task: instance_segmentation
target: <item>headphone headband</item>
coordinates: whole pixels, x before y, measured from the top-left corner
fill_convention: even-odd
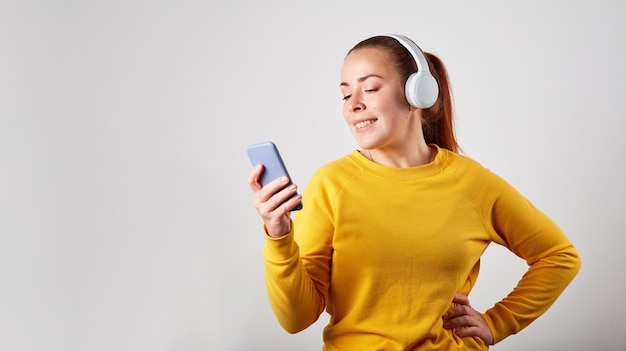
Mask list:
[[[395,39],[408,50],[411,55],[416,63],[419,71],[421,71],[430,74],[429,66],[422,50],[412,40],[405,36],[396,34],[388,34],[386,35]]]

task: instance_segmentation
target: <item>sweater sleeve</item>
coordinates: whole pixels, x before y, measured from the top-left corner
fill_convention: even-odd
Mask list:
[[[263,251],[263,255],[265,266],[265,280],[270,304],[277,319],[283,328],[290,333],[296,333],[305,329],[316,321],[324,309],[325,303],[324,297],[320,295],[300,259],[299,248],[294,239],[294,235],[293,231],[282,237],[276,238],[266,237],[266,242]]]
[[[493,333],[494,342],[498,342],[510,335],[520,331],[544,313],[556,300],[577,274],[581,266],[581,260],[573,245],[559,227],[549,218],[535,207],[511,186],[493,174],[490,178],[496,186],[490,193],[486,208],[487,225],[492,231],[493,241],[504,246],[527,262],[529,268],[510,294],[486,311],[484,316]]]

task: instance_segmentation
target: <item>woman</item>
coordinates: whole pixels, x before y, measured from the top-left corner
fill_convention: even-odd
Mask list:
[[[312,177],[302,197],[294,185],[286,186],[288,179],[279,179],[262,188],[259,181],[263,166],[254,167],[247,180],[255,195],[255,206],[262,218],[267,239],[263,251],[270,302],[279,322],[290,333],[301,331],[316,321],[325,308],[331,317],[324,331],[324,350],[483,350],[524,328],[548,309],[579,271],[581,263],[575,248],[558,227],[506,182],[474,161],[457,153],[458,147],[452,128],[452,106],[447,73],[441,61],[432,54],[424,54],[408,38],[393,35],[368,38],[349,51],[342,66],[340,87],[344,101],[343,115],[361,150],[357,150],[320,168]],[[484,313],[473,310],[467,298],[478,276],[480,256],[491,242],[503,245],[528,262],[529,269],[512,292]],[[291,222],[290,211],[301,200],[304,206]]]

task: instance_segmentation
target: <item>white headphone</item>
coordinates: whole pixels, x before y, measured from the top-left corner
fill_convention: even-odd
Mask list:
[[[411,40],[405,36],[394,34],[387,34],[386,36],[394,38],[407,49],[414,59],[418,67],[418,71],[410,75],[405,84],[405,95],[409,104],[414,107],[424,109],[431,107],[437,100],[439,93],[439,87],[435,78],[431,75],[427,61],[421,49]]]

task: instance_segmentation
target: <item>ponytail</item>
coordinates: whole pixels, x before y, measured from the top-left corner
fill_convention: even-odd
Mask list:
[[[430,53],[425,53],[431,73],[439,85],[439,96],[433,106],[422,111],[423,126],[422,127],[426,143],[433,143],[441,147],[457,153],[459,152],[459,148],[454,131],[452,95],[449,82],[447,71],[442,61],[437,57]]]

